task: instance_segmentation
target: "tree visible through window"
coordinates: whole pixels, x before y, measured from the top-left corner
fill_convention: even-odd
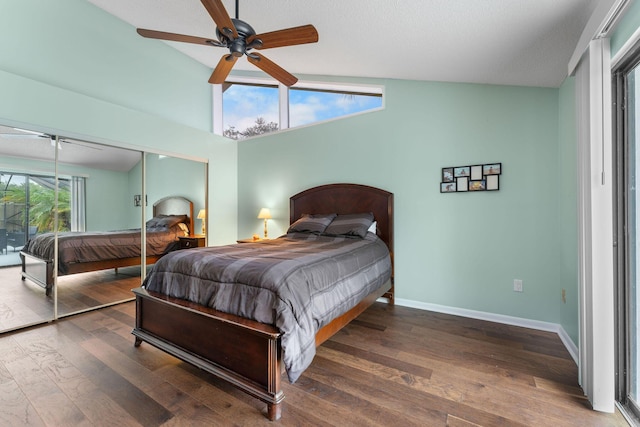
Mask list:
[[[236,139],[241,139],[253,136],[261,135],[267,133],[274,131],[279,130],[279,125],[275,122],[266,122],[264,118],[258,117],[254,124],[243,130],[242,131],[237,129],[233,126],[229,126],[224,132],[224,136],[229,138]]]
[[[222,106],[222,111],[214,111],[216,121],[223,121],[222,130],[216,130],[226,137],[238,140],[287,128],[301,126],[381,108],[383,100],[382,89],[378,87],[340,86],[329,84],[300,83],[291,89],[272,84],[267,84],[248,82],[226,82],[218,94],[222,99],[215,103]],[[280,97],[286,94],[287,102],[281,102]]]
[[[10,233],[21,233],[28,234],[30,227],[40,233],[54,231],[55,203],[55,179],[52,177],[22,174],[2,173],[0,180],[1,191],[0,202],[0,228],[4,228]],[[68,179],[60,179],[58,190],[58,231],[70,231],[70,185]]]

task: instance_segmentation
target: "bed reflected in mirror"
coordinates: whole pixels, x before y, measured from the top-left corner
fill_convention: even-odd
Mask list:
[[[205,240],[201,235],[202,220],[196,220],[194,212],[206,209],[206,163],[163,155],[147,153],[78,139],[46,135],[28,130],[0,126],[0,182],[2,189],[0,204],[0,294],[0,333],[52,320],[54,316],[61,317],[134,299],[131,289],[139,287],[148,268],[165,254]],[[55,262],[55,244],[57,240],[57,262]]]
[[[134,195],[142,192],[142,152],[70,138],[59,138],[58,143],[58,169],[59,183],[57,291],[58,317],[131,299],[131,287],[141,282],[141,246],[142,238],[139,209],[134,204]],[[32,262],[39,258],[50,258],[36,251],[42,246],[39,235],[22,251],[33,255]],[[45,293],[52,294],[50,285],[45,283]],[[28,274],[28,280],[37,280]]]
[[[205,218],[198,218],[198,213],[206,210],[206,182],[207,164],[198,161],[151,153],[145,153],[146,182],[146,196],[149,202],[145,207],[145,222],[154,218],[154,204],[161,200],[175,198],[188,200],[192,205],[193,210],[184,224],[187,226],[179,238],[178,249],[185,249],[206,245],[206,237],[203,232]]]

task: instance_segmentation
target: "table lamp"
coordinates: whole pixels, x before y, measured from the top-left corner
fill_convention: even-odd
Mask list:
[[[198,214],[197,217],[197,218],[202,220],[202,234],[205,235],[206,235],[206,224],[205,226],[206,220],[206,211],[205,209],[201,209]]]
[[[267,228],[267,220],[271,218],[270,210],[267,208],[262,208],[259,213],[258,217],[256,218],[260,219],[264,219],[264,237],[266,240],[268,235]]]

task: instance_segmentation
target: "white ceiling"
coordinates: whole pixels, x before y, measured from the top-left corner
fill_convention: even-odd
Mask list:
[[[580,35],[598,0],[297,0],[240,0],[239,18],[247,22],[259,33],[313,23],[319,34],[319,43],[260,51],[266,56],[293,74],[366,77],[549,87],[558,87],[567,75],[567,65]],[[86,0],[135,27],[211,38],[215,38],[215,25],[200,0]],[[165,42],[213,69],[227,49],[173,42]],[[234,70],[258,70],[244,58],[236,62]],[[235,18],[235,0],[222,0],[229,14]],[[150,39],[148,43],[166,43]]]
[[[59,162],[63,164],[78,165],[90,168],[127,172],[133,168],[142,159],[139,151],[130,150],[72,139],[64,138],[59,141],[60,149],[58,153]],[[0,125],[0,155],[18,158],[26,158],[52,162],[55,158],[54,144],[48,135],[25,131]],[[10,167],[15,165],[5,165]]]

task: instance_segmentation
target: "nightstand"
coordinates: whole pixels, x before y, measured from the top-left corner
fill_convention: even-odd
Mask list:
[[[205,247],[206,243],[206,238],[202,235],[195,235],[191,236],[179,236],[179,243],[180,249],[186,249],[200,247]]]
[[[257,239],[249,238],[245,238],[247,239],[241,239],[237,240],[237,243],[254,243],[263,242],[266,240],[270,240],[261,238]]]

